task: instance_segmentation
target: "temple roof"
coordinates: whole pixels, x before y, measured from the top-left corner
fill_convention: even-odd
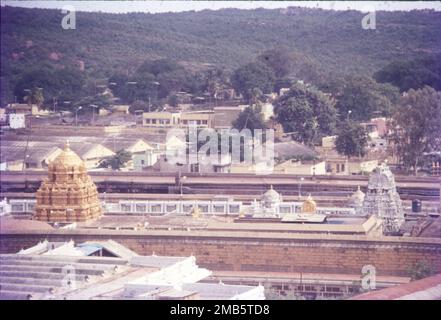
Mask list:
[[[312,194],[309,194],[307,199],[303,202],[302,207],[302,213],[315,213],[317,208],[316,202],[313,199],[311,195]]]
[[[56,168],[55,169],[59,167],[63,168],[70,167],[77,167],[84,166],[84,163],[82,159],[74,152],[70,149],[70,145],[68,141],[67,141],[61,154],[56,157],[50,164],[52,168]]]
[[[365,193],[361,191],[360,186],[358,186],[358,189],[352,194],[351,199],[354,201],[358,200],[359,201],[363,201],[365,196]]]
[[[281,197],[279,193],[275,190],[274,190],[272,185],[271,184],[271,188],[264,193],[262,197],[262,201],[269,202],[279,202],[281,201]]]

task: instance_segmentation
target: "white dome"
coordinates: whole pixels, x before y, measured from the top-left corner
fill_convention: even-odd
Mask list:
[[[261,200],[263,204],[271,204],[278,203],[282,201],[281,196],[278,192],[274,190],[272,186],[271,185],[271,189],[270,189],[263,194]]]
[[[363,203],[365,197],[365,193],[362,192],[360,188],[360,186],[358,186],[358,188],[352,195],[350,201],[350,205],[354,207],[361,207]]]

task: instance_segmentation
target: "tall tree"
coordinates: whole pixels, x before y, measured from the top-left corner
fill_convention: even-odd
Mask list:
[[[365,121],[376,115],[390,116],[393,111],[394,105],[391,100],[397,100],[399,94],[398,89],[386,84],[377,84],[372,78],[361,76],[354,77],[350,77],[346,79],[341,90],[341,94],[337,98],[337,102],[336,106],[338,110],[341,119],[345,119],[348,115],[349,112],[354,120]]]
[[[39,107],[41,107],[44,101],[44,97],[42,92],[42,88],[37,88],[35,87],[31,89],[28,95],[24,97],[25,102],[30,105],[34,104],[38,106]]]
[[[241,130],[246,128],[251,130],[252,131],[255,129],[263,129],[266,127],[264,122],[260,113],[260,109],[257,105],[257,107],[247,107],[244,111],[240,113],[238,117],[233,123],[233,127],[236,129]]]
[[[335,142],[336,149],[338,153],[346,156],[349,158],[352,156],[364,156],[366,152],[366,147],[368,140],[368,136],[366,131],[364,128],[352,121],[345,121],[340,124],[337,134],[337,138]]]
[[[422,162],[423,153],[428,152],[441,150],[441,92],[437,91],[430,87],[426,86],[424,88],[416,90],[411,89],[402,97],[397,110],[393,118],[393,122],[396,150],[403,164],[408,170],[412,168],[416,174]]]
[[[288,50],[284,49],[275,48],[266,51],[257,57],[257,60],[266,65],[272,69],[276,77],[280,78],[286,76],[291,72],[293,64],[293,59]]]
[[[296,82],[286,94],[279,98],[275,105],[275,114],[277,119],[282,125],[285,132],[291,133],[294,138],[307,144],[313,144],[321,136],[333,134],[335,127],[337,115],[334,103],[330,98],[320,91],[315,88]]]
[[[268,93],[272,91],[274,86],[275,79],[275,75],[272,69],[266,65],[258,62],[253,62],[238,68],[234,72],[231,78],[231,82],[234,88],[237,92],[241,93],[246,100],[248,100],[252,97],[253,91],[256,88],[264,93]]]

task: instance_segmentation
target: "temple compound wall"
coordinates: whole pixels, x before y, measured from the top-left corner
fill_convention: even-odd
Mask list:
[[[302,272],[360,274],[364,265],[374,265],[377,275],[409,276],[409,269],[416,264],[423,262],[435,268],[437,272],[441,272],[441,239],[429,238],[368,237],[362,236],[281,234],[269,233],[240,233],[233,235],[227,235],[223,232],[183,231],[152,231],[146,232],[123,230],[59,230],[49,231],[45,234],[28,231],[11,231],[0,236],[0,253],[13,253],[46,239],[50,241],[65,241],[72,240],[80,242],[112,239],[143,255],[155,254],[176,256],[194,255],[201,266],[215,270],[263,271],[274,272]]]

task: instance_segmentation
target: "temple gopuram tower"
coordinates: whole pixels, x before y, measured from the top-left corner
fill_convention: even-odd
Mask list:
[[[374,169],[370,177],[366,194],[364,198],[362,209],[363,214],[371,215],[374,214],[383,221],[383,234],[388,235],[396,235],[399,233],[401,225],[405,222],[401,200],[397,191],[393,174],[385,163],[384,163]]]
[[[62,153],[51,162],[48,167],[48,176],[42,183],[36,194],[36,210],[33,219],[49,222],[82,222],[100,217],[102,213],[96,186],[88,174],[84,163],[80,157],[70,149],[69,143],[67,142]]]

